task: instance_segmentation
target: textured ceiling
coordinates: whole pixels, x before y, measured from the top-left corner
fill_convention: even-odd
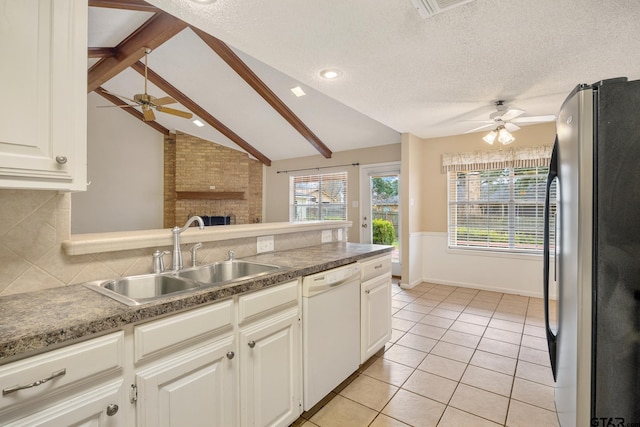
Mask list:
[[[640,2],[633,0],[478,0],[423,20],[408,0],[279,0],[263,1],[219,0],[206,6],[189,0],[146,0],[152,4],[215,36],[230,45],[285,102],[308,102],[307,108],[291,107],[333,151],[399,142],[398,132],[408,132],[423,138],[460,134],[479,125],[472,120],[487,120],[495,100],[504,99],[512,107],[526,110],[527,116],[556,114],[566,96],[576,84],[621,76],[640,79]],[[314,150],[299,136],[284,137],[291,131],[286,124],[273,127],[281,141],[298,138],[298,148],[288,144],[280,150],[257,144],[250,123],[233,122],[243,109],[232,110],[228,100],[220,99],[203,106],[215,115],[229,115],[222,120],[247,131],[246,140],[274,159],[313,154]],[[206,80],[211,64],[200,46],[190,45],[183,60],[195,66],[186,73],[195,86]],[[285,92],[287,83],[298,81],[323,103],[291,99]],[[343,71],[342,77],[334,81],[322,80],[317,72],[331,66]],[[174,55],[178,48],[159,47],[157,57]],[[255,127],[268,126],[277,118],[265,116]],[[175,44],[194,35],[180,35],[166,44]],[[336,125],[355,129],[347,138]],[[157,71],[180,74],[181,70],[160,69],[163,65],[158,61]],[[198,88],[185,88],[176,82],[176,86],[189,95]],[[227,105],[227,113],[213,106],[215,102]],[[232,85],[233,77],[227,75],[222,86]]]

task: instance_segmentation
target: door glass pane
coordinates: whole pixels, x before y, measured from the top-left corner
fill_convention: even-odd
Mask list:
[[[392,253],[392,262],[399,262],[399,241],[400,237],[399,222],[400,218],[399,205],[399,177],[396,173],[389,175],[370,175],[371,201],[371,220],[372,243],[379,244],[393,245],[395,249]]]

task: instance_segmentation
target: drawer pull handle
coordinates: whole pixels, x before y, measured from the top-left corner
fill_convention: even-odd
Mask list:
[[[61,370],[53,372],[49,377],[32,382],[32,383],[20,386],[21,385],[5,388],[2,392],[3,396],[25,389],[36,387],[53,379],[57,377],[62,376],[66,374],[66,369],[61,369]]]
[[[382,264],[380,264],[374,267],[376,269],[382,268]]]
[[[256,343],[254,343],[256,342],[252,340],[248,342],[248,346],[251,348],[254,348]]]

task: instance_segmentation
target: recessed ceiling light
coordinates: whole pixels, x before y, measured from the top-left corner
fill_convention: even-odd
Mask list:
[[[201,120],[196,119],[192,121],[195,125],[199,127],[203,127],[204,125],[205,124],[200,121]]]
[[[306,95],[306,94],[303,89],[299,86],[297,86],[290,89],[293,94],[298,97],[300,97]]]
[[[319,72],[320,76],[326,79],[335,79],[341,76],[342,74],[343,73],[339,70],[335,69],[325,69]]]

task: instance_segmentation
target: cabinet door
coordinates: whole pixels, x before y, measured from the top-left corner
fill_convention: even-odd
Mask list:
[[[0,187],[71,190],[84,190],[86,186],[86,165],[87,9],[87,0],[0,0],[0,57],[4,60],[0,70],[0,91],[3,101],[0,106]]]
[[[391,336],[391,284],[392,280],[390,274],[388,274],[367,281],[362,283],[361,306],[361,363],[363,363],[384,346]]]
[[[136,382],[138,391],[137,410],[138,426],[160,427],[169,426],[175,427],[194,426],[215,426],[226,427],[236,425],[235,414],[236,393],[234,367],[236,362],[234,353],[233,336],[229,335],[212,343],[154,365],[136,374]]]
[[[241,362],[241,426],[287,426],[297,419],[301,412],[301,400],[302,378],[301,371],[301,341],[299,317],[299,311],[296,307],[263,320],[240,330],[240,337],[239,341]]]
[[[49,407],[30,415],[3,425],[9,427],[27,426],[58,427],[78,426],[91,427],[117,427],[125,425],[125,415],[127,402],[124,389],[124,381],[121,379],[91,390],[71,398],[64,398],[60,399],[63,403]]]

